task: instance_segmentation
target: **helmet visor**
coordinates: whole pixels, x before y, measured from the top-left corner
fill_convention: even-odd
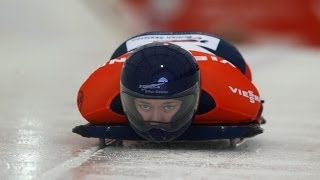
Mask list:
[[[141,97],[134,97],[126,93],[122,93],[122,103],[126,114],[129,121],[133,126],[140,131],[144,132],[154,128],[163,130],[169,132],[174,132],[178,130],[191,120],[197,108],[198,96],[195,94],[191,94],[181,97],[166,99],[156,99]]]

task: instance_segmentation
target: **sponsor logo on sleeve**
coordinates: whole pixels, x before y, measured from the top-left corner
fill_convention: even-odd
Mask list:
[[[229,88],[233,94],[239,94],[237,95],[241,96],[245,98],[248,98],[250,103],[260,102],[260,98],[259,96],[254,94],[253,91],[248,90],[246,91],[247,90],[242,90],[238,88],[235,88],[231,86],[229,86]]]

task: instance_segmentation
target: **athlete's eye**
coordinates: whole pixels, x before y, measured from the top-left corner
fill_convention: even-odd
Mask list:
[[[140,104],[139,106],[142,110],[147,111],[151,110],[151,106],[144,104]]]
[[[169,112],[175,109],[175,106],[173,105],[167,105],[162,108],[167,112]]]

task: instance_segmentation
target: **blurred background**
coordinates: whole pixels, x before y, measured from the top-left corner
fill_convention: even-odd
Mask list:
[[[119,6],[123,7],[127,7],[126,13],[134,15],[131,21],[137,23],[145,29],[151,30],[190,31],[205,31],[209,33],[216,34],[227,39],[239,42],[248,42],[281,41],[285,40],[287,41],[311,45],[320,45],[320,36],[318,35],[320,31],[320,0],[265,0],[261,1],[255,0],[227,0],[201,0],[197,1],[189,0],[164,0],[160,1],[154,0],[142,0],[132,1],[128,0],[119,2]],[[135,21],[136,17],[140,20]]]
[[[301,178],[316,179],[319,174],[319,130],[319,85],[320,9],[320,0],[56,0],[52,1],[34,0],[23,1],[17,0],[0,0],[0,173],[4,179],[89,179],[93,177],[103,179],[107,177],[123,179],[159,177],[158,179],[178,179],[182,177],[194,179],[210,179],[209,173],[214,172],[218,179],[252,178],[257,179],[263,177],[283,179]],[[266,133],[248,142],[250,144],[235,152],[215,149],[215,153],[220,156],[210,154],[212,146],[192,146],[188,148],[179,148],[169,152],[166,147],[136,150],[111,148],[104,150],[97,149],[97,139],[86,139],[70,132],[74,126],[87,123],[77,110],[76,97],[78,89],[85,79],[98,67],[104,64],[118,46],[124,41],[132,36],[146,31],[199,31],[213,34],[235,43],[252,68],[254,81],[260,89],[262,98],[266,99],[265,116],[270,120],[266,127]],[[161,159],[168,154],[174,163],[168,159]],[[162,165],[151,159],[162,160]],[[234,168],[240,173],[232,175]]]

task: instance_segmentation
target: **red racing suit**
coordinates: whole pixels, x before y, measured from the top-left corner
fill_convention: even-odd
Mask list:
[[[142,45],[156,41],[167,42],[176,44],[189,51],[195,58],[199,64],[201,81],[201,94],[199,104],[198,112],[192,124],[223,125],[231,125],[244,124],[252,122],[257,122],[262,112],[262,104],[258,90],[251,81],[251,73],[249,68],[236,48],[227,42],[219,38],[207,34],[190,32],[183,33],[163,32],[143,33],[126,41],[116,50],[111,59],[107,61],[105,65],[93,72],[80,88],[77,100],[79,111],[86,120],[92,124],[124,124],[129,123],[123,112],[120,99],[120,78],[122,66],[124,62],[134,49]]]

